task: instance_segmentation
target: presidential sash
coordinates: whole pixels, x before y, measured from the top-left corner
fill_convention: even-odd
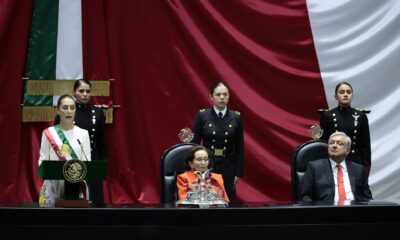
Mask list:
[[[54,151],[56,153],[60,160],[65,160],[78,159],[78,158],[68,140],[65,136],[62,130],[59,125],[55,125],[44,130],[45,135]]]

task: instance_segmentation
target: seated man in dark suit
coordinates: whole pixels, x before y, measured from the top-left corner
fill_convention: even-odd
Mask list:
[[[304,175],[301,187],[301,199],[304,201],[335,201],[342,205],[346,200],[367,201],[373,198],[369,187],[367,174],[366,176],[363,166],[352,161],[346,161],[345,157],[349,154],[351,147],[351,140],[344,132],[336,132],[330,135],[328,143],[328,152],[329,158],[309,162],[305,175]]]

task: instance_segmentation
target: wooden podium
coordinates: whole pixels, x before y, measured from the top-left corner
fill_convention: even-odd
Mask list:
[[[39,177],[44,180],[64,180],[64,199],[56,199],[55,206],[58,207],[89,207],[89,202],[87,199],[83,199],[79,198],[79,190],[82,185],[82,181],[74,182],[66,179],[64,174],[65,168],[65,164],[70,161],[50,160],[44,160],[39,167],[38,172]],[[106,167],[106,161],[79,161],[80,163],[84,163],[86,174],[82,180],[97,181],[101,181],[106,179],[107,172]],[[77,161],[75,160],[69,160],[72,161]]]

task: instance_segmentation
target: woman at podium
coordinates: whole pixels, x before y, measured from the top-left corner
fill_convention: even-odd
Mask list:
[[[57,114],[59,115],[60,123],[51,127],[45,129],[42,134],[39,161],[39,167],[43,160],[66,161],[76,159],[87,161],[91,161],[90,141],[88,131],[74,125],[74,119],[76,111],[76,106],[74,98],[69,95],[62,95],[57,102]],[[44,180],[39,196],[39,205],[50,205],[54,204],[56,199],[64,197],[64,181],[60,180]],[[88,190],[84,185],[80,190],[81,197],[88,198]]]

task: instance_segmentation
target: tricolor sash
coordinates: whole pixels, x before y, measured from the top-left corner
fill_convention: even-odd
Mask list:
[[[55,126],[45,129],[44,132],[49,142],[55,153],[56,153],[60,160],[65,160],[78,159],[78,158],[68,140],[65,136],[62,130],[59,125],[55,125]]]

